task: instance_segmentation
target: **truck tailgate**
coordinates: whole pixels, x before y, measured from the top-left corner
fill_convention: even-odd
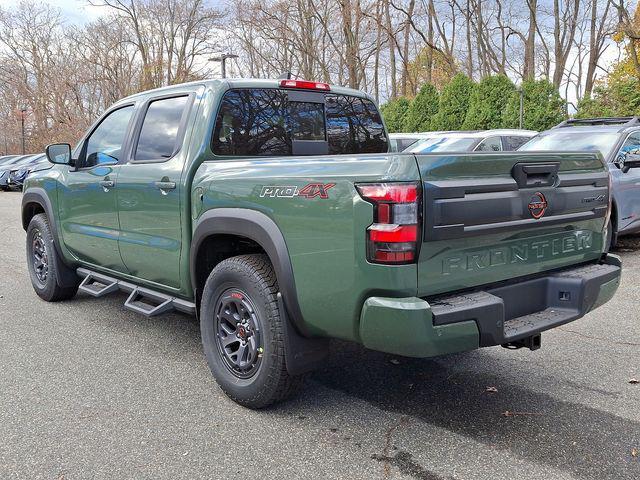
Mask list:
[[[416,156],[423,186],[423,235],[418,264],[418,294],[423,297],[470,288],[595,260],[602,255],[609,200],[609,185],[608,172],[599,153],[512,153],[432,154]]]

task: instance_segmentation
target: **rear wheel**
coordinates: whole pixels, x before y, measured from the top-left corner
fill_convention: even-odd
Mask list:
[[[288,374],[285,361],[284,328],[283,319],[279,310],[277,299],[278,285],[273,268],[266,255],[243,255],[224,260],[213,269],[203,289],[200,319],[203,345],[209,366],[215,379],[225,393],[236,402],[250,408],[262,408],[286,398],[292,394],[302,382],[302,378]]]
[[[58,282],[56,267],[62,263],[54,246],[53,238],[46,214],[38,214],[32,218],[27,229],[27,236],[26,245],[28,269],[33,287],[38,296],[47,301],[52,302],[70,299],[77,293],[77,286],[67,287],[62,287]]]

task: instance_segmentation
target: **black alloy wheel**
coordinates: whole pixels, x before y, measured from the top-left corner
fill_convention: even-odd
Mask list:
[[[246,294],[238,289],[231,288],[222,293],[218,299],[215,311],[214,326],[216,334],[216,344],[227,369],[238,378],[247,379],[254,375],[259,368],[263,350],[261,334],[261,322],[251,301]]]
[[[32,250],[31,248],[33,266],[35,277],[43,288],[46,284],[47,278],[49,271],[49,261],[42,233],[37,228],[34,232],[32,242]]]

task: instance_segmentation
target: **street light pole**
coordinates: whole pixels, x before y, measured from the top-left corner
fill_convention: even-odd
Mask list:
[[[24,156],[25,152],[25,127],[24,118],[27,110],[27,106],[21,106],[20,110],[21,112],[21,122],[22,142],[22,153]]]
[[[221,62],[221,78],[226,78],[226,61],[227,59],[231,59],[238,58],[238,55],[227,53],[223,53],[210,58],[209,57],[209,61],[216,61]]]

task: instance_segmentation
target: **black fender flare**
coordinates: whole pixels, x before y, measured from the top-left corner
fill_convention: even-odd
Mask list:
[[[45,211],[53,238],[53,243],[57,254],[54,260],[56,263],[56,275],[58,284],[64,287],[71,287],[78,284],[78,277],[74,269],[65,263],[64,258],[59,241],[59,234],[53,208],[50,200],[45,190],[39,187],[31,187],[23,194],[21,206],[21,219],[23,228],[26,232],[29,223],[26,214],[26,205],[36,203]]]
[[[195,293],[197,288],[196,267],[196,261],[199,249],[207,237],[218,234],[240,236],[255,241],[268,255],[274,267],[283,301],[289,318],[298,332],[305,336],[309,335],[304,323],[296,291],[292,265],[284,237],[279,228],[273,220],[263,213],[254,210],[243,208],[216,208],[207,211],[199,218],[192,237],[190,253],[190,272],[192,287]]]

